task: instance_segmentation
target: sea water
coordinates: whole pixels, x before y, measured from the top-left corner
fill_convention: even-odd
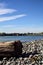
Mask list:
[[[0,36],[0,42],[11,41],[21,40],[19,41],[24,42],[26,42],[24,41],[29,42],[31,41],[43,39],[43,36]]]

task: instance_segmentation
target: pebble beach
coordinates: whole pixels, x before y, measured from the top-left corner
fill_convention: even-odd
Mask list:
[[[23,42],[22,44],[23,46],[22,51],[22,55],[21,56],[17,58],[12,56],[13,57],[8,58],[6,57],[2,57],[4,58],[0,59],[0,65],[43,65],[43,40],[39,40],[37,41],[36,39],[35,41],[27,42]]]

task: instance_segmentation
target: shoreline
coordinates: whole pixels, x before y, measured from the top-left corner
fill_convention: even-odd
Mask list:
[[[5,61],[3,63],[6,62],[6,64],[3,65],[8,65],[8,64],[11,65],[12,64],[13,65],[14,64],[15,65],[17,63],[17,65],[23,65],[23,64],[26,65],[27,64],[27,65],[31,65],[34,64],[34,65],[37,64],[37,65],[40,65],[40,63],[42,63],[42,65],[43,65],[43,40],[41,39],[41,40],[35,40],[35,41],[31,41],[31,42],[25,42],[21,44],[23,45],[23,48],[22,48],[22,55],[20,57],[16,58],[16,57],[11,57],[8,60],[7,57],[3,57],[3,59],[2,60],[0,60],[0,63],[2,63],[3,60]],[[10,41],[10,42],[12,42]],[[7,60],[7,61],[6,61]],[[0,64],[1,65],[1,64]]]

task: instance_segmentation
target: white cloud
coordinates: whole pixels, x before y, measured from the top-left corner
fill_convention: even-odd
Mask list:
[[[26,16],[27,15],[23,14],[12,16],[12,15],[7,17],[7,14],[10,14],[15,12],[18,11],[14,9],[10,9],[6,7],[6,3],[0,3],[0,16],[2,15],[2,17],[0,17],[0,21],[1,22],[7,21],[10,20],[14,20],[18,18]],[[3,14],[6,14],[6,17],[3,17]]]
[[[10,20],[14,20],[18,18],[20,18],[26,16],[25,14],[22,14],[14,16],[4,17],[0,18],[0,22],[2,22]]]
[[[14,9],[11,9],[7,8],[7,4],[5,3],[0,3],[0,15],[11,13],[18,11]]]
[[[16,12],[16,10],[14,9],[0,9],[0,15],[11,13]]]

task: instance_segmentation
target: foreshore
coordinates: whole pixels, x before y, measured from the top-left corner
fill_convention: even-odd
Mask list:
[[[22,51],[22,55],[21,56],[17,58],[12,56],[13,57],[8,58],[6,57],[2,57],[4,58],[0,60],[0,65],[43,65],[43,40],[34,40],[36,41],[26,42],[22,43],[23,46]]]

